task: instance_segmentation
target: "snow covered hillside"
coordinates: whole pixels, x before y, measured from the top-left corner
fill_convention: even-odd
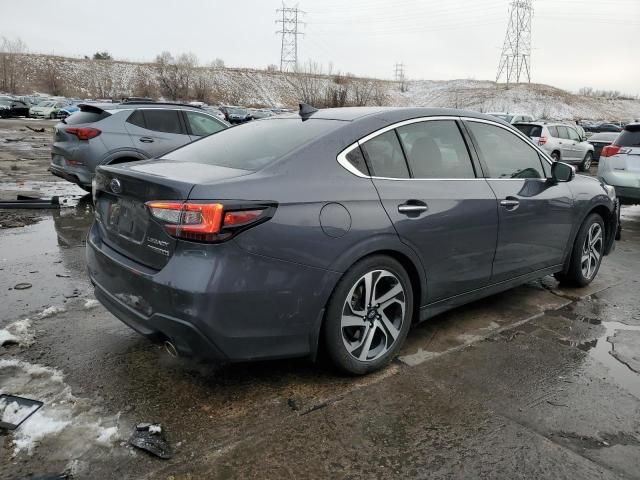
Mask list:
[[[454,107],[480,111],[500,111],[532,114],[541,118],[570,120],[577,119],[628,120],[640,117],[640,100],[622,100],[579,96],[551,86],[535,84],[504,85],[488,81],[466,80],[436,81],[422,80],[408,81],[406,91],[401,93],[398,82],[370,79],[348,78],[352,88],[347,96],[348,102],[355,104],[378,104],[408,106]],[[39,91],[83,98],[119,98],[132,95],[158,96],[161,89],[154,64],[113,61],[88,60],[40,55],[24,55],[22,59],[22,93]],[[191,70],[191,99],[203,97],[202,91],[206,91],[206,99],[210,104],[222,103],[252,106],[294,106],[309,88],[315,88],[325,92],[343,87],[345,77],[313,75],[313,81],[303,81],[296,74],[284,75],[279,72],[262,70],[201,67]],[[369,85],[374,91],[363,100],[357,86]],[[316,97],[329,98],[321,93]]]

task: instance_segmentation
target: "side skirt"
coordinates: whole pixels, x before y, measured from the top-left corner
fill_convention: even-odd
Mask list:
[[[420,308],[420,322],[426,320],[446,311],[482,298],[499,293],[520,285],[563,270],[563,264],[558,264],[547,268],[538,270],[501,282],[484,287],[429,304]]]

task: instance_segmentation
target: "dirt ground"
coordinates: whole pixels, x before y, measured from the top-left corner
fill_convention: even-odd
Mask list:
[[[386,370],[364,378],[342,377],[322,361],[314,364],[304,359],[229,365],[207,364],[169,357],[162,349],[134,333],[95,301],[84,266],[84,237],[93,217],[91,200],[83,191],[47,173],[53,121],[0,120],[0,199],[14,198],[17,193],[46,197],[60,194],[64,207],[58,210],[0,212],[0,345],[0,391],[43,401],[45,405],[13,433],[0,435],[0,479],[24,479],[39,475],[64,473],[75,479],[390,478],[490,478],[609,479],[640,478],[640,310],[638,266],[640,262],[640,207],[623,208],[623,237],[613,254],[605,259],[596,282],[583,290],[561,289],[551,276],[448,312],[414,328],[399,358]],[[160,422],[174,456],[164,461],[127,445],[127,441],[139,422]],[[25,125],[46,130],[40,134],[27,129]]]

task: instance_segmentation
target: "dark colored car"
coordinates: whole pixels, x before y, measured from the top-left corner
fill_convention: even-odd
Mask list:
[[[412,108],[351,108],[319,110],[304,107],[299,115],[281,115],[221,131],[156,159],[98,168],[94,188],[96,218],[87,239],[87,264],[97,298],[117,317],[142,334],[164,343],[170,352],[236,361],[303,356],[314,357],[321,346],[340,369],[359,375],[383,367],[397,354],[411,325],[455,307],[552,273],[563,282],[585,287],[596,275],[603,257],[611,251],[618,228],[618,204],[614,190],[593,177],[576,176],[572,166],[552,160],[523,134],[495,117],[457,110]]]
[[[29,117],[29,106],[22,101],[14,99],[0,99],[0,118],[6,118],[22,116],[25,117]]]
[[[246,109],[238,107],[233,107],[225,106],[219,108],[225,116],[226,121],[232,124],[238,124],[247,122],[252,120],[251,113]]]
[[[585,131],[594,133],[607,132],[618,132],[618,133],[622,131],[622,127],[611,123],[599,123],[601,124],[593,125],[585,127]]]
[[[589,137],[587,141],[594,147],[593,156],[593,161],[599,161],[602,150],[605,147],[612,144],[617,137],[618,137],[619,133],[609,132],[603,132],[601,133],[596,133]]]

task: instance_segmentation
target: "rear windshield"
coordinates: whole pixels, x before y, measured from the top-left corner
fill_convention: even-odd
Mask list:
[[[226,129],[180,148],[169,153],[163,158],[208,164],[252,171],[260,170],[272,162],[299,147],[339,127],[343,122],[332,120],[315,120],[311,119],[306,121],[290,118],[261,120]]]
[[[86,111],[77,111],[65,119],[65,123],[71,125],[75,124],[94,123],[99,121],[111,115],[104,111],[100,112]]]
[[[538,125],[517,124],[513,125],[524,134],[530,137],[542,137],[542,127]]]
[[[630,126],[627,126],[620,134],[616,140],[615,144],[623,147],[640,146],[640,125],[634,125]]]

